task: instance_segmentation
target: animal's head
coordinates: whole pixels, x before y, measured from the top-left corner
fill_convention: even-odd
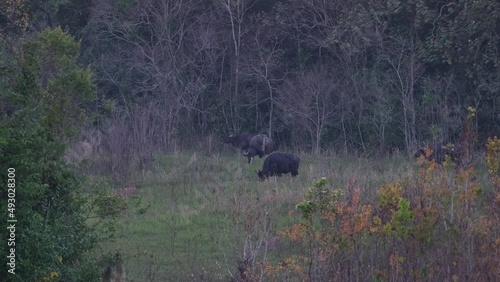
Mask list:
[[[257,176],[258,174],[259,179],[263,181],[264,180],[267,178],[267,174],[263,171],[261,170],[257,171],[256,169]]]

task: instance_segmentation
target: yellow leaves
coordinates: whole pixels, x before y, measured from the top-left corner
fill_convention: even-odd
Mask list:
[[[468,118],[471,118],[476,116],[476,108],[475,108],[471,106],[470,106],[467,108],[468,112]]]
[[[383,230],[383,224],[381,218],[377,215],[375,215],[372,219],[373,224],[371,228],[370,227],[370,232],[372,233],[376,233],[384,231]]]
[[[58,273],[55,271],[50,272],[47,276],[46,276],[41,279],[44,281],[52,281],[57,278],[58,278]]]
[[[57,279],[59,276],[58,272],[54,271],[52,271],[41,279],[43,280],[41,281],[52,281],[57,280]],[[56,259],[59,264],[62,264],[63,259],[62,256],[57,256],[57,258]]]
[[[388,183],[384,185],[378,189],[379,201],[379,205],[386,208],[393,209],[396,207],[399,200],[402,196],[402,186],[400,182],[397,182],[393,184],[392,183]]]
[[[404,271],[403,265],[401,264],[405,263],[406,259],[405,257],[399,254],[399,252],[395,251],[397,252],[392,253],[389,258],[389,264],[391,269],[391,273],[399,275],[402,275]]]

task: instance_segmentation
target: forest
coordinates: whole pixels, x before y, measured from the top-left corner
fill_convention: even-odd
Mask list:
[[[8,1],[3,8],[2,26],[4,59],[13,59],[12,51],[44,29],[60,27],[82,44],[78,64],[91,68],[96,89],[92,102],[75,105],[84,109],[96,128],[103,130],[127,131],[131,137],[130,146],[145,158],[155,150],[165,151],[177,146],[191,146],[210,135],[219,136],[246,131],[266,133],[285,146],[298,147],[318,153],[323,149],[354,151],[372,155],[394,150],[414,151],[420,145],[433,141],[457,143],[470,106],[477,111],[476,130],[480,141],[500,133],[499,76],[499,4],[495,1],[266,1],[251,0],[186,1]]]
[[[7,0],[0,2],[0,152],[3,218],[17,219],[17,232],[2,231],[1,254],[16,253],[17,275],[9,275],[5,266],[0,273],[13,281],[99,281],[103,268],[113,272],[124,263],[130,281],[422,281],[429,280],[468,281],[499,279],[500,273],[491,267],[500,261],[500,140],[500,3],[495,0],[334,0]],[[200,268],[186,266],[196,251],[186,251],[179,261],[165,261],[163,252],[146,256],[144,250],[124,251],[126,234],[140,215],[143,221],[170,221],[169,237],[178,238],[183,218],[200,216],[202,229],[217,243],[199,259]],[[255,173],[263,161],[248,165],[235,149],[222,142],[225,137],[243,132],[266,133],[281,151],[298,153],[302,160],[298,181],[289,181],[287,176],[260,184]],[[415,152],[437,142],[456,152],[457,158],[440,164],[424,158],[414,159]],[[169,199],[157,204],[172,207],[164,218],[155,202],[162,195],[157,187],[165,187]],[[282,247],[273,256],[264,243],[279,236]],[[218,224],[237,231],[221,235],[208,225]],[[248,207],[242,199],[268,199]],[[143,269],[133,269],[134,259],[147,262]],[[206,261],[225,261],[224,267],[213,266]],[[15,252],[7,242],[15,235]],[[442,265],[430,255],[438,255],[447,265]],[[171,243],[169,255],[181,247]],[[191,223],[188,235],[198,234]],[[352,216],[359,221],[338,222]],[[234,243],[239,236],[246,238],[242,244]],[[233,246],[222,249],[223,239]],[[270,191],[285,191],[271,197]],[[444,248],[446,239],[455,243]],[[291,220],[288,210],[296,210]],[[178,265],[172,269],[160,265]],[[228,217],[226,208],[235,213]],[[186,206],[197,213],[187,213]],[[119,243],[105,245],[112,239]]]

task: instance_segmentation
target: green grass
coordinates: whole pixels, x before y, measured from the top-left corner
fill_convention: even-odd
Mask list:
[[[263,234],[264,226],[268,226],[268,237],[275,236],[276,230],[290,225],[291,220],[288,214],[304,197],[305,191],[316,178],[327,177],[330,187],[343,189],[348,183],[354,183],[361,188],[363,202],[374,202],[377,188],[387,182],[414,178],[417,165],[415,161],[401,156],[378,159],[368,159],[349,156],[325,156],[301,155],[300,175],[294,179],[288,174],[280,178],[262,182],[258,180],[255,170],[260,169],[264,159],[255,158],[253,164],[247,164],[246,158],[236,155],[224,155],[208,156],[193,152],[158,156],[150,172],[132,174],[130,183],[138,187],[139,206],[132,204],[137,200],[129,199],[129,208],[118,218],[116,239],[103,244],[104,251],[114,252],[119,251],[123,257],[128,281],[228,281],[231,274],[237,275],[237,261],[242,255],[246,236],[252,233],[255,239]],[[138,209],[148,207],[144,213],[139,213]],[[278,255],[269,250],[268,256]]]

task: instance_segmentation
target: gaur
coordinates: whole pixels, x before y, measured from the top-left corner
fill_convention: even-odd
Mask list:
[[[247,151],[248,150],[250,145],[250,140],[258,133],[254,133],[244,132],[237,135],[232,135],[224,138],[224,143],[229,143],[243,151]]]
[[[247,151],[247,152],[243,154],[246,155],[248,159],[248,163],[251,163],[254,156],[258,155],[261,159],[264,156],[269,154],[274,151],[274,143],[272,139],[266,135],[264,134],[258,134],[253,137],[250,141],[249,147]]]
[[[261,180],[265,180],[269,177],[276,176],[280,177],[283,174],[291,173],[292,177],[296,177],[299,173],[298,171],[300,163],[300,159],[296,154],[286,153],[274,152],[267,157],[264,162],[262,170],[256,171],[258,176]]]
[[[423,156],[429,161],[435,160],[437,164],[442,164],[446,159],[447,154],[451,159],[454,163],[456,159],[456,155],[453,149],[448,146],[443,145],[443,143],[436,143],[428,146],[431,151],[430,155],[427,156],[426,149],[422,148],[417,151],[414,156],[416,158]]]

